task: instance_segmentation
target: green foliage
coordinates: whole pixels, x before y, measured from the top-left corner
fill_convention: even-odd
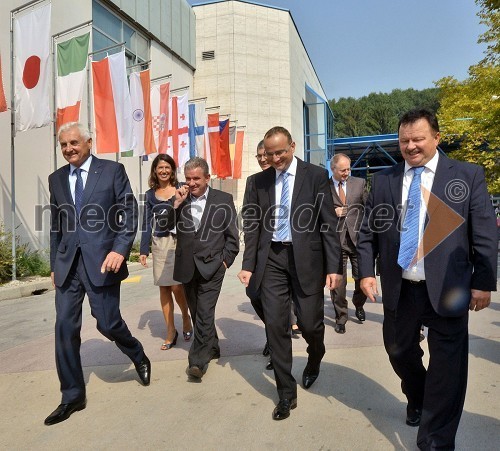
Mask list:
[[[460,148],[449,156],[458,159],[475,163],[484,166],[489,192],[493,194],[500,193],[500,159],[499,155],[500,141],[500,13],[498,0],[477,0],[476,2],[481,8],[479,15],[481,22],[490,28],[479,38],[479,43],[487,43],[488,47],[485,53],[486,57],[479,64],[469,67],[469,77],[463,81],[459,81],[452,77],[445,77],[436,83],[440,90],[440,108],[438,112],[442,137],[445,142],[460,140]]]
[[[334,128],[336,137],[346,137],[396,133],[399,117],[408,110],[418,107],[428,108],[436,112],[439,106],[438,97],[438,89],[434,88],[419,91],[412,89],[403,90],[397,89],[389,93],[372,93],[359,99],[350,98],[341,98],[337,101],[333,100],[328,101],[335,117]]]
[[[50,276],[50,266],[42,251],[34,251],[29,248],[28,244],[20,242],[19,237],[16,237],[16,277],[39,276]],[[0,220],[0,283],[4,283],[12,279],[12,233],[5,230],[4,224]]]

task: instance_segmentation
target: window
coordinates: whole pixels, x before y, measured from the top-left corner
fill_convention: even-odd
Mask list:
[[[98,51],[125,41],[125,54],[127,67],[135,66],[144,62],[144,66],[140,69],[147,69],[146,61],[149,61],[149,40],[97,1],[93,0],[93,8],[92,12],[93,22],[93,34],[92,38],[93,46],[93,52],[98,52],[94,54],[94,59],[99,60],[105,57],[107,53],[111,54],[119,52],[121,47],[116,47],[107,51],[101,52]]]

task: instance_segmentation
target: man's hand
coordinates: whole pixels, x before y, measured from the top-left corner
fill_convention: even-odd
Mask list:
[[[362,278],[360,281],[360,287],[365,295],[369,298],[371,302],[376,302],[376,300],[375,296],[379,296],[378,289],[376,279],[375,277],[365,277],[367,278]]]
[[[478,311],[483,309],[489,306],[491,299],[491,291],[484,291],[473,289],[471,289],[471,300],[469,306],[469,310],[474,311]]]
[[[117,273],[119,270],[124,260],[124,256],[113,251],[111,251],[106,257],[101,267],[101,272],[103,275],[106,271],[113,272]]]
[[[252,272],[244,270],[241,270],[237,275],[237,276],[241,283],[245,285],[245,287],[248,287],[249,282],[252,275]]]
[[[334,274],[327,274],[326,278],[325,285],[329,290],[332,290],[338,288],[342,282],[343,276],[340,274],[332,273]]]
[[[54,277],[54,272],[51,272],[50,275],[53,287],[55,287],[55,280],[54,282],[55,278],[54,280],[55,275]]]
[[[186,185],[182,185],[176,190],[174,204],[174,208],[178,208],[186,199],[189,193],[189,187]]]
[[[345,207],[337,207],[335,208],[335,212],[337,216],[337,217],[341,217],[346,216],[347,212],[347,207],[343,206]]]
[[[141,255],[139,256],[139,260],[141,264],[141,265],[147,268],[148,267],[147,262],[147,256],[145,255]]]

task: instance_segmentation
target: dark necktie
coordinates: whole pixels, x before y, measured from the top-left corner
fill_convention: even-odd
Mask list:
[[[418,247],[419,229],[419,224],[421,189],[420,190],[421,177],[424,167],[413,167],[414,175],[409,189],[405,220],[404,221],[403,230],[401,234],[401,239],[398,257],[398,264],[405,270],[409,269],[412,265]]]
[[[79,216],[82,205],[84,187],[83,186],[83,182],[82,175],[81,176],[82,169],[81,168],[77,168],[74,172],[76,175],[76,180],[74,196],[75,200],[75,206],[77,215]]]

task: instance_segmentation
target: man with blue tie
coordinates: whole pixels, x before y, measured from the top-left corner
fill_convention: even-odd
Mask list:
[[[279,397],[279,401],[271,416],[275,420],[282,420],[289,417],[290,411],[297,406],[297,384],[291,373],[292,365],[292,349],[289,311],[292,300],[297,307],[297,323],[308,346],[308,361],[303,373],[302,381],[304,388],[309,389],[319,376],[321,361],[325,352],[324,339],[324,285],[331,289],[336,288],[341,281],[342,267],[339,235],[336,230],[338,219],[335,214],[326,171],[319,167],[302,161],[294,156],[295,145],[289,132],[285,128],[277,126],[269,130],[264,137],[265,153],[271,167],[255,175],[243,208],[243,215],[245,231],[245,247],[242,269],[237,276],[246,287],[254,276],[255,289],[260,289],[266,329]]]
[[[55,288],[56,321],[55,330],[56,363],[62,394],[61,404],[45,420],[45,425],[52,425],[68,419],[71,414],[86,407],[85,384],[80,357],[82,310],[82,303],[86,293],[88,297],[92,315],[96,319],[98,330],[107,338],[115,342],[119,349],[131,359],[143,385],[150,385],[151,365],[140,342],[132,336],[119,310],[121,281],[128,276],[126,261],[137,231],[137,205],[124,166],[113,161],[99,159],[91,154],[92,140],[88,131],[80,124],[72,122],[61,126],[58,136],[63,156],[69,164],[49,175],[50,206],[51,211],[50,252],[51,275]]]
[[[421,450],[454,449],[456,433],[462,412],[466,393],[468,362],[468,312],[481,310],[490,304],[491,292],[496,290],[497,266],[497,245],[495,217],[487,191],[483,169],[479,166],[450,159],[436,151],[440,137],[438,122],[433,112],[418,108],[403,115],[398,124],[400,150],[405,161],[374,175],[357,244],[361,288],[373,303],[378,292],[374,269],[375,258],[380,255],[380,273],[384,310],[383,337],[391,365],[401,380],[401,388],[407,399],[406,425],[419,426],[417,445]],[[429,365],[426,369],[422,362],[423,352],[419,343],[420,328],[422,324],[428,328]]]

